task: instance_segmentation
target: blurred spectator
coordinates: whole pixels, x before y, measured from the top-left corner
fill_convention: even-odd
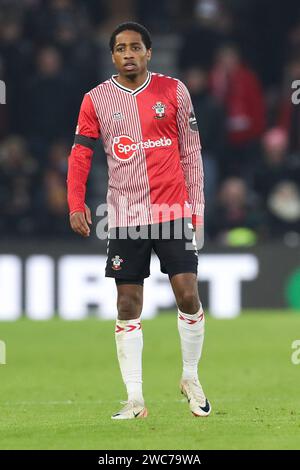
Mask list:
[[[175,3],[168,0],[162,0],[155,2],[152,0],[144,0],[141,2],[137,2],[136,6],[137,10],[138,21],[146,25],[149,30],[151,30],[152,34],[159,33],[162,31],[166,32],[170,32],[172,24],[171,23],[170,18],[172,10],[172,3]]]
[[[292,84],[294,80],[300,80],[300,49],[299,51],[299,55],[289,61],[286,67],[285,80],[280,108],[279,125],[283,127],[288,134],[289,145],[289,152],[292,154],[298,154],[298,158],[300,163],[300,104],[297,105],[292,102],[292,93],[296,90],[292,89]]]
[[[256,70],[259,72],[261,80],[267,91],[271,88],[278,88],[282,80],[283,65],[285,60],[285,53],[287,42],[287,32],[290,27],[299,13],[299,0],[272,1],[268,0],[247,0],[250,5],[247,14],[247,23],[251,25],[252,30],[255,31],[256,41],[256,48],[255,52],[256,56],[255,63],[257,67]],[[237,0],[242,10],[243,2]]]
[[[32,70],[32,47],[30,43],[22,37],[23,26],[21,20],[15,15],[0,21],[0,57],[3,69],[1,78],[5,80],[7,91],[7,102],[6,107],[7,119],[7,123],[10,133],[20,133],[23,129],[23,113],[21,108],[24,80],[29,75]]]
[[[134,0],[124,0],[121,2],[118,0],[111,0],[108,2],[106,2],[106,21],[100,25],[101,33],[109,37],[111,33],[115,28],[117,24],[127,21],[135,21],[136,19],[137,2]]]
[[[67,222],[68,215],[68,211],[66,193],[66,183],[65,185],[67,170],[67,157],[69,149],[68,143],[63,141],[55,143],[51,146],[49,151],[48,166],[44,175],[44,191],[45,207],[43,215],[43,230],[44,234],[52,236],[69,233]]]
[[[38,191],[38,167],[33,158],[29,155],[26,143],[21,137],[12,135],[0,144],[0,202],[2,215],[0,219],[1,233],[16,236],[20,234],[27,234],[32,235],[37,228],[37,221],[35,220],[36,198]]]
[[[225,176],[234,174],[245,178],[250,181],[254,167],[258,160],[259,140],[265,127],[265,109],[264,100],[261,87],[258,79],[254,72],[249,69],[242,61],[237,47],[232,45],[228,45],[222,47],[218,52],[211,75],[211,87],[213,95],[225,106],[227,135],[227,147],[224,154],[223,167],[223,173]]]
[[[299,23],[300,8],[299,4],[297,5],[298,9],[298,20],[296,24],[289,30],[287,38],[287,47],[286,54],[287,58],[291,58],[295,57],[299,55],[300,47],[300,21]]]
[[[61,57],[57,50],[53,47],[48,46],[40,50],[37,59],[37,67],[35,75],[29,81],[26,99],[23,106],[26,113],[26,129],[32,145],[37,156],[41,158],[45,153],[47,146],[57,139],[62,138],[72,138],[74,132],[78,110],[74,104],[79,99],[76,95],[76,81],[63,68]]]
[[[219,0],[192,0],[188,2],[181,0],[181,8],[180,17],[184,25],[184,34],[182,46],[179,56],[179,65],[182,70],[195,65],[201,65],[207,67],[211,66],[214,58],[215,54],[222,44],[230,42],[238,43],[244,58],[251,63],[255,63],[255,59],[257,55],[257,42],[253,28],[249,27],[246,16],[242,14],[247,9],[247,5],[240,9],[236,5],[232,6],[229,1]]]
[[[182,70],[196,66],[202,66],[207,67],[211,66],[213,57],[217,49],[223,42],[232,38],[232,27],[233,29],[232,18],[229,12],[222,11],[221,1],[217,0],[199,0],[188,5],[185,1],[183,5],[183,11],[188,12],[193,6],[194,12],[189,12],[189,17],[195,21],[189,25],[184,35],[182,47],[179,56],[179,65]],[[222,19],[223,14],[227,21],[225,26]]]
[[[292,233],[300,233],[300,195],[299,186],[290,181],[282,181],[276,186],[270,194],[267,201],[268,213],[268,220],[269,238],[282,238],[286,235]]]
[[[262,140],[262,156],[260,165],[257,166],[255,173],[254,184],[254,188],[265,202],[270,193],[276,185],[282,181],[289,180],[293,181],[298,178],[298,176],[288,156],[288,137],[286,132],[280,128],[273,128],[266,132]]]
[[[105,0],[89,0],[88,2],[84,2],[85,7],[87,10],[89,23],[89,27],[90,31],[95,29],[101,27],[102,23],[106,21],[107,21],[109,14],[109,4],[110,3]]]
[[[225,131],[224,111],[220,104],[214,98],[209,91],[209,78],[207,70],[199,67],[187,69],[184,76],[185,82],[191,95],[195,113],[199,128],[202,148],[202,155],[204,167],[205,183],[204,187],[206,204],[206,213],[208,213],[211,207],[214,195],[216,191],[219,176],[218,173],[218,165],[224,145]]]
[[[26,36],[38,44],[48,44],[54,41],[57,28],[59,24],[71,23],[79,35],[83,35],[85,31],[89,31],[88,17],[88,13],[85,7],[85,2],[79,2],[75,0],[38,0],[31,3],[27,9],[25,19]]]
[[[294,165],[293,161],[288,154],[288,137],[286,132],[280,128],[273,128],[265,134],[262,142],[263,152],[261,165],[257,168],[254,183],[254,188],[260,196],[266,210],[267,216],[267,233],[269,238],[275,238],[283,235],[289,231],[294,231],[300,229],[298,213],[298,193],[297,184],[300,180],[300,173]]]
[[[249,190],[244,180],[236,177],[232,177],[225,180],[221,185],[214,208],[208,220],[206,228],[209,236],[213,241],[217,241],[223,244],[227,244],[227,238],[230,231],[236,228],[247,228],[253,230],[259,235],[263,234],[264,218],[263,214],[254,198],[250,194]]]
[[[76,85],[78,100],[78,105],[79,107],[82,96],[85,92],[98,84],[97,79],[99,74],[98,71],[100,68],[100,52],[93,41],[86,37],[80,37],[75,23],[68,20],[61,20],[56,26],[54,32],[54,44],[59,52],[63,60],[64,66],[72,77],[72,79]]]

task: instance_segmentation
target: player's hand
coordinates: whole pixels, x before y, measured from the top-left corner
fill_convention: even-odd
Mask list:
[[[90,234],[90,229],[89,225],[93,224],[92,223],[91,216],[91,212],[88,206],[86,204],[85,207],[85,212],[78,211],[70,215],[70,224],[73,231],[84,237],[88,237]]]

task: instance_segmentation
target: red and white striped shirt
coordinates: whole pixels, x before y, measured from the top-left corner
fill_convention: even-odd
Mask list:
[[[108,164],[108,191],[107,196],[109,227],[145,225],[166,221],[182,217],[193,217],[193,223],[202,223],[204,208],[203,183],[203,171],[200,140],[189,92],[181,81],[159,74],[149,72],[145,83],[135,90],[131,90],[119,84],[114,77],[100,84],[85,95],[80,110],[74,145],[69,156],[68,177],[68,200],[70,212],[84,211],[86,184],[91,165],[93,139],[102,138]]]

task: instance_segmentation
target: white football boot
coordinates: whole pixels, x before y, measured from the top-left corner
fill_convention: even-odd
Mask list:
[[[209,415],[211,411],[211,406],[204,393],[201,385],[198,380],[194,379],[195,380],[181,380],[180,385],[181,393],[187,398],[191,412],[196,417],[205,417]]]
[[[118,412],[111,417],[113,419],[118,420],[125,419],[146,418],[148,415],[148,411],[143,402],[133,401],[129,401],[125,402],[120,402],[125,404],[125,406]]]

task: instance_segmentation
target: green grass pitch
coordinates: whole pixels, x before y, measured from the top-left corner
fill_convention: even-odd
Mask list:
[[[26,319],[11,323],[0,323],[0,339],[6,342],[8,364],[0,366],[0,449],[156,449],[171,450],[194,449],[300,449],[300,365],[293,365],[291,360],[293,340],[300,339],[300,315],[288,313],[244,312],[239,318],[232,320],[217,320],[207,317],[206,338],[198,374],[213,408],[211,416],[207,418],[194,418],[178,389],[181,364],[176,312],[161,313],[155,320],[143,321],[144,341],[144,393],[150,416],[146,420],[112,421],[109,416],[118,410],[120,401],[126,398],[117,363],[114,339],[114,322],[91,319],[80,322],[67,322],[57,319],[46,322],[33,322]]]

